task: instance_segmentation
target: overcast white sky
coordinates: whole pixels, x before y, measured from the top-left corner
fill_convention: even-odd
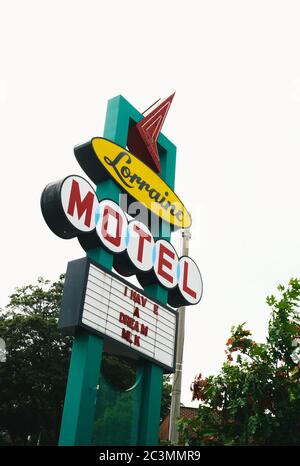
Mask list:
[[[296,1],[178,1],[172,0],[132,1],[0,1],[0,129],[1,177],[0,306],[5,306],[14,287],[34,282],[40,275],[53,279],[66,270],[67,261],[84,256],[76,239],[65,241],[52,234],[45,224],[40,211],[40,194],[47,183],[71,174],[83,174],[73,155],[73,146],[102,134],[107,100],[120,93],[142,112],[157,99],[177,91],[162,132],[177,145],[177,167],[176,192],[191,212],[194,220],[190,255],[198,262],[204,281],[204,295],[199,305],[187,309],[182,402],[190,404],[189,386],[195,374],[201,372],[206,375],[217,372],[225,358],[224,349],[231,325],[246,322],[258,340],[264,340],[269,313],[264,299],[280,283],[286,283],[290,277],[300,275],[299,163],[300,145],[300,3]]]

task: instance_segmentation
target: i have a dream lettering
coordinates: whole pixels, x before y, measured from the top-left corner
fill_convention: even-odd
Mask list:
[[[77,329],[81,327],[101,336],[111,339],[124,347],[128,348],[149,359],[154,360],[168,371],[173,369],[176,333],[177,312],[170,308],[154,301],[143,293],[123,281],[114,274],[103,269],[88,259],[84,258],[69,262],[66,275],[64,290],[59,321],[59,326],[66,334],[75,334]]]

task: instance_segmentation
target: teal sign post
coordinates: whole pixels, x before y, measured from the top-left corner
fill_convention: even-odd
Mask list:
[[[189,228],[191,221],[190,214],[174,192],[176,148],[160,131],[173,96],[162,102],[145,117],[120,95],[108,101],[104,135],[74,148],[76,159],[96,186],[96,192],[89,182],[80,176],[72,175],[46,186],[41,197],[42,213],[47,224],[54,233],[64,239],[77,237],[87,256],[69,263],[66,276],[59,322],[59,327],[67,333],[75,336],[72,351],[60,433],[59,445],[158,445],[160,410],[164,372],[174,372],[178,307],[198,304],[202,295],[202,281],[200,271],[193,260],[185,255],[179,258],[169,239],[173,228]],[[109,385],[100,372],[104,350],[138,360],[136,383],[122,398]],[[125,192],[130,201],[137,200],[134,220],[119,206]],[[141,290],[119,276],[135,275],[142,288]],[[151,231],[147,226],[150,219]]]
[[[103,346],[103,338],[86,331],[75,337],[73,345],[59,441],[59,445],[91,445],[97,394],[97,388],[101,386],[100,374]],[[157,445],[159,435],[160,409],[163,381],[163,369],[159,366],[145,360],[138,376],[141,377],[142,393],[141,397],[142,401],[137,430],[138,434],[137,445]],[[118,96],[108,101],[104,133],[104,137],[125,148],[127,144],[129,126],[142,120],[143,116],[122,96]],[[158,143],[161,165],[161,177],[172,188],[174,188],[176,156],[176,146],[161,133],[158,138]],[[97,193],[99,200],[106,198],[111,199],[118,203],[122,191],[118,184],[111,178],[97,184]],[[102,247],[98,247],[87,252],[87,256],[111,271],[113,264],[113,255]],[[159,285],[150,285],[145,289],[151,297],[167,304],[168,291]]]

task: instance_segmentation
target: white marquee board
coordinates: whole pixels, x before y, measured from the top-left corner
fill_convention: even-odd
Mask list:
[[[74,300],[74,294],[67,286],[68,270],[67,273],[66,282],[60,318],[60,327],[84,327],[111,339],[137,352],[141,355],[154,361],[158,364],[170,370],[174,368],[177,316],[177,312],[151,299],[138,289],[111,273],[104,270],[87,259],[80,259],[84,265],[84,276],[79,284],[74,284],[74,272],[73,277],[73,291],[78,294],[78,287],[83,287],[83,293],[80,299],[81,307],[71,325],[70,322],[70,310],[72,313],[72,303],[68,303],[69,294]],[[65,322],[65,313],[69,311],[69,324]],[[73,260],[69,265],[78,262]]]

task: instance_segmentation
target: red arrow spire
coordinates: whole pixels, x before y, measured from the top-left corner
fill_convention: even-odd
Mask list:
[[[156,102],[144,112],[144,118],[137,124],[129,128],[127,144],[130,151],[132,152],[151,168],[156,172],[160,172],[160,160],[157,145],[157,140],[175,93],[174,93],[159,103],[159,101]]]

